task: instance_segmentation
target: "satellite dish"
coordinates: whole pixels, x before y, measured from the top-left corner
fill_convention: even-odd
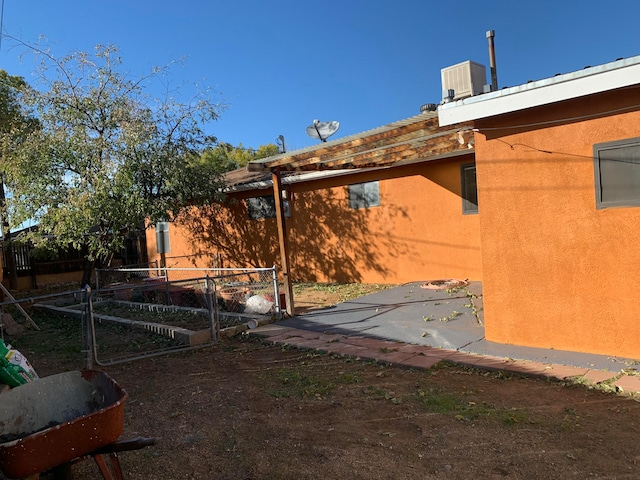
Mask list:
[[[319,120],[314,120],[312,125],[308,126],[306,129],[307,134],[311,137],[321,140],[322,142],[326,142],[326,139],[338,131],[340,125],[338,121],[323,122],[317,121]]]

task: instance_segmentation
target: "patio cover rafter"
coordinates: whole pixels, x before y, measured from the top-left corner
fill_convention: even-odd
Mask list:
[[[420,115],[375,129],[310,147],[251,162],[247,166],[248,172],[271,172],[276,210],[280,255],[287,314],[291,316],[295,315],[293,288],[291,283],[288,240],[286,222],[282,197],[282,174],[286,172],[379,168],[413,162],[419,162],[454,157],[464,153],[473,152],[473,135],[471,123],[459,124],[440,128],[437,112],[427,112]],[[469,132],[461,136],[461,131]]]
[[[458,132],[463,129],[470,129],[470,124],[455,125],[442,128],[438,126],[438,117],[436,113],[425,113],[415,117],[355,135],[253,162],[248,165],[248,170],[253,172],[278,170],[282,172],[361,168],[389,166],[402,161],[424,159],[446,156],[447,153],[455,154],[469,149],[467,142],[460,143]]]

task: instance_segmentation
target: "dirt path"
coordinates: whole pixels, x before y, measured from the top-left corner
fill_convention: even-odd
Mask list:
[[[273,346],[248,337],[237,337],[203,350],[146,359],[105,369],[130,395],[125,405],[125,437],[156,437],[158,445],[120,455],[126,479],[336,479],[583,479],[587,478],[632,479],[639,478],[637,441],[640,430],[640,404],[632,399],[600,392],[583,385],[571,385],[440,364],[428,370],[414,370]],[[78,332],[53,323],[39,332],[27,331],[18,344],[41,376],[79,368]],[[331,287],[320,290],[308,289],[297,298],[300,305],[313,310],[364,294],[355,286],[346,291]],[[102,478],[91,460],[74,466],[75,477],[89,480]]]
[[[159,444],[141,451],[124,453],[121,460],[128,479],[312,479],[431,478],[468,479],[637,478],[637,440],[640,427],[640,404],[632,400],[579,387],[443,365],[427,371],[416,371],[262,345],[259,341],[235,339],[205,351],[146,360],[110,369],[109,373],[129,391],[125,436],[156,436]],[[90,462],[75,467],[79,478],[100,478]]]

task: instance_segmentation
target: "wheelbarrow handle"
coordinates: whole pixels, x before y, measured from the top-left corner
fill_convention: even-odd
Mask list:
[[[91,455],[102,454],[107,454],[141,449],[156,444],[156,438],[137,437],[130,439],[121,439],[92,452]]]
[[[118,452],[137,450],[157,443],[155,438],[138,437],[130,439],[121,439],[83,456],[56,467],[50,471],[53,475],[54,480],[67,480],[72,478],[71,466],[76,463],[92,457],[96,463],[102,475],[105,480],[122,480],[123,476],[118,457]],[[105,455],[109,457],[111,464],[111,471],[109,468],[105,459]]]

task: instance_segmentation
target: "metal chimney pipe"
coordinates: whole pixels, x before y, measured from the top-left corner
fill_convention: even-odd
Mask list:
[[[489,51],[490,61],[491,83],[491,91],[498,91],[498,86],[497,73],[495,55],[495,48],[494,44],[495,30],[490,30],[486,32],[486,36],[488,40]]]

